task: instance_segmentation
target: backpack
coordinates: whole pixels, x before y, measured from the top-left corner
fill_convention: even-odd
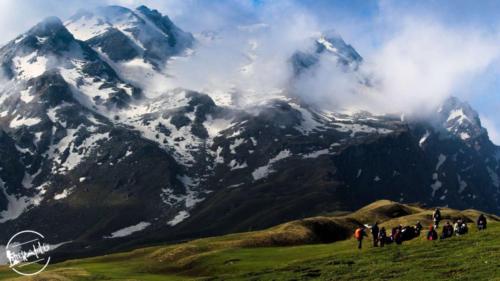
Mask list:
[[[362,231],[361,228],[357,228],[359,229],[356,229],[355,234],[355,238],[357,239],[361,239],[362,235]]]

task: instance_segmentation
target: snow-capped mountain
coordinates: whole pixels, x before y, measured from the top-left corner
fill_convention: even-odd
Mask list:
[[[92,47],[98,50],[114,62],[134,60],[138,63],[145,62],[155,67],[161,67],[169,57],[180,54],[188,48],[192,47],[194,40],[193,36],[177,27],[168,17],[161,14],[156,10],[151,10],[143,5],[133,11],[119,6],[108,6],[89,11],[81,11],[64,23],[67,28],[77,39],[87,42]]]
[[[487,133],[485,129],[481,125],[479,117],[476,111],[468,104],[461,101],[454,97],[451,97],[445,101],[438,111],[442,125],[446,130],[465,141],[475,139]]]
[[[475,111],[468,105],[455,98],[447,99],[435,113],[433,120],[403,120],[398,116],[380,116],[364,112],[348,114],[321,110],[296,97],[288,96],[285,91],[244,109],[220,103],[213,96],[188,89],[166,89],[151,97],[140,76],[161,75],[165,63],[196,48],[194,37],[175,26],[168,17],[142,6],[134,10],[112,6],[78,13],[63,24],[58,18],[49,18],[0,48],[0,65],[7,79],[0,89],[0,237],[4,240],[21,229],[36,229],[45,235],[51,244],[67,243],[60,248],[60,258],[73,257],[158,241],[167,241],[267,227],[287,220],[339,210],[352,210],[381,198],[464,208],[471,207],[496,212],[500,211],[499,148],[491,143]],[[345,71],[356,72],[363,58],[337,34],[328,32],[314,40],[315,50],[299,50],[289,59],[297,75],[312,68],[325,56],[333,56]]]
[[[156,10],[151,10],[145,6],[141,6],[134,10],[118,6],[107,6],[88,11],[84,10],[79,12],[64,23],[67,29],[79,40],[84,41],[98,53],[100,57],[113,67],[125,81],[129,81],[145,90],[154,78],[165,79],[161,72],[169,58],[188,52],[195,45],[195,40],[191,33],[185,32],[175,25],[168,17],[163,15]]]
[[[325,31],[315,40],[313,49],[308,51],[304,50],[299,50],[291,56],[291,61],[295,75],[298,75],[307,70],[314,68],[321,59],[322,56],[329,56],[335,58],[338,64],[342,66],[347,71],[352,70],[356,70],[363,59],[351,45],[347,44],[337,32],[333,30]]]

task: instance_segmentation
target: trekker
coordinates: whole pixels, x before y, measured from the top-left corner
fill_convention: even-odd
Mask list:
[[[391,242],[395,242],[395,236],[398,228],[397,227],[393,227],[391,230],[391,237],[390,235]]]
[[[439,208],[436,208],[432,216],[433,218],[435,228],[438,228],[439,227],[439,223],[441,220],[441,213]]]
[[[357,228],[355,232],[355,238],[357,239],[358,243],[358,249],[361,249],[362,247],[362,241],[364,236],[366,236],[365,229],[365,228],[366,227],[362,226],[358,228]]]
[[[382,227],[379,232],[378,236],[378,240],[380,244],[380,247],[384,247],[386,240],[387,239],[385,227]]]
[[[468,227],[466,222],[464,221],[461,226],[460,229],[461,234],[464,235],[462,234],[467,234],[468,232]]]
[[[379,231],[378,222],[374,222],[376,223],[372,226],[371,230],[373,241],[373,245],[374,247],[378,247],[378,239]]]
[[[483,215],[485,214],[480,214],[480,215],[477,220],[477,226],[478,230],[485,230],[487,225],[487,221],[485,216]]]
[[[453,227],[450,223],[449,220],[443,227],[442,232],[441,239],[444,239],[449,238],[453,236],[453,231],[454,233]]]
[[[396,230],[394,237],[394,242],[399,245],[401,245],[403,241],[402,236],[402,231],[400,227],[399,226]]]
[[[415,224],[416,236],[420,236],[421,231],[423,228],[423,227],[420,222],[421,221],[417,221],[416,226]]]
[[[454,231],[457,236],[459,235],[459,232],[461,223],[461,219],[459,219],[455,221],[454,226]]]
[[[456,235],[458,236],[466,234],[468,231],[468,227],[466,223],[462,219],[458,219],[454,226],[454,230]]]
[[[438,235],[436,231],[435,230],[434,225],[431,225],[427,234],[427,240],[436,240],[438,239]]]

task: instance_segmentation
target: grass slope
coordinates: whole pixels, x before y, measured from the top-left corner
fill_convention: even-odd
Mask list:
[[[349,236],[357,225],[377,220],[390,227],[400,224],[413,224],[418,220],[425,224],[429,224],[432,210],[381,200],[348,215],[333,217],[319,217],[286,223],[267,230],[196,240],[178,245],[151,247],[113,255],[70,261],[49,266],[48,270],[33,278],[19,277],[6,268],[0,268],[0,280],[207,280],[365,280],[500,280],[500,223],[497,216],[489,216],[489,229],[478,233],[471,224],[470,234],[441,241],[427,242],[423,236],[400,245],[389,245],[383,248],[371,248],[369,239],[365,240],[364,248],[360,251],[356,249],[356,242]],[[461,211],[442,209],[445,220],[460,217],[475,219],[479,212],[472,210]],[[338,242],[325,244],[326,240]]]

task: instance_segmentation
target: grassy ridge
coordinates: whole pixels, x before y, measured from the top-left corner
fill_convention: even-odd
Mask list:
[[[217,280],[307,280],[311,279],[326,280],[389,280],[500,280],[500,222],[496,221],[497,217],[490,217],[488,231],[477,232],[473,226],[468,235],[435,242],[426,241],[423,236],[400,245],[389,245],[384,248],[372,248],[368,239],[361,251],[357,250],[354,238],[327,244],[319,243],[327,231],[342,232],[351,229],[360,223],[367,223],[377,219],[387,226],[394,226],[400,223],[411,224],[418,220],[429,224],[431,210],[385,201],[378,201],[347,216],[335,217],[321,217],[287,223],[267,230],[197,240],[179,245],[144,248],[129,252],[50,265],[48,270],[32,279],[17,276],[6,268],[0,269],[0,280],[183,280],[204,279]],[[471,219],[477,217],[478,212],[471,210],[461,212],[445,208],[442,215],[446,218],[465,217]]]

